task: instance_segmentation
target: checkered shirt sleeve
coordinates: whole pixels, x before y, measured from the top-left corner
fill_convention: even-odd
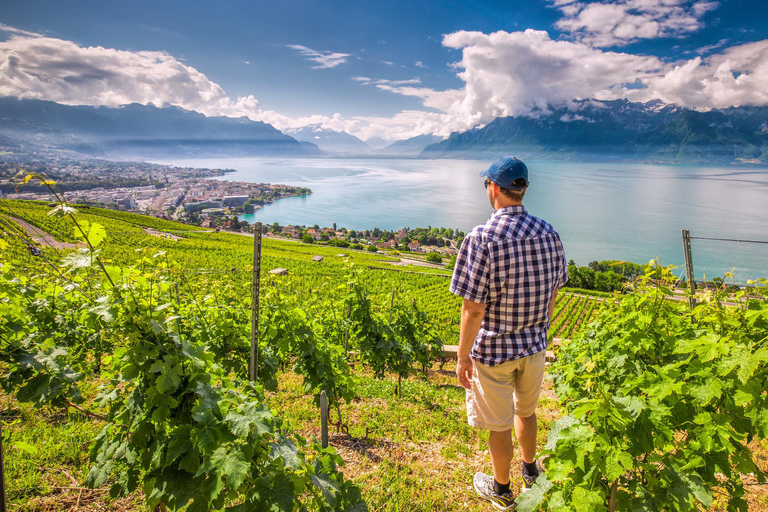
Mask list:
[[[488,248],[476,238],[470,234],[464,240],[456,260],[452,279],[449,290],[454,294],[476,303],[486,303],[488,299],[490,266]]]

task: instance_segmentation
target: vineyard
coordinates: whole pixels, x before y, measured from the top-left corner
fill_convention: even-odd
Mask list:
[[[12,510],[352,510],[453,510],[482,507],[466,488],[473,472],[488,465],[487,434],[466,426],[463,392],[442,355],[442,346],[457,341],[460,301],[447,291],[450,272],[408,265],[389,255],[263,239],[257,381],[248,378],[253,237],[209,231],[123,212],[5,200],[0,202],[0,309],[0,382],[5,393],[0,399],[9,498]],[[638,283],[638,293],[600,298],[571,290],[559,295],[549,337],[565,338],[539,406],[541,443],[548,471],[518,503],[518,510],[759,510],[768,505],[764,490],[768,429],[768,299],[763,286],[744,292],[744,308],[725,308],[713,294],[691,314],[661,284],[672,275],[668,269],[655,268]],[[62,250],[37,242],[12,219],[20,219],[63,242],[83,242],[81,250]],[[329,448],[318,442],[320,392],[328,396],[333,431]],[[147,233],[146,228],[176,235],[172,238]]]
[[[265,282],[297,294],[334,293],[337,285],[345,282],[344,264],[347,260],[355,264],[375,303],[382,307],[390,303],[392,294],[406,302],[414,299],[436,324],[440,338],[448,344],[458,339],[458,322],[461,300],[448,291],[449,271],[413,265],[391,265],[399,262],[399,258],[388,255],[264,238],[262,253],[262,269]],[[79,208],[78,219],[103,226],[106,234],[100,248],[103,260],[117,266],[132,266],[138,259],[135,249],[144,248],[148,252],[163,251],[172,256],[176,264],[174,271],[180,274],[203,271],[209,277],[249,286],[253,253],[252,237],[232,233],[214,232],[146,216],[96,208]],[[26,201],[3,200],[2,214],[26,221],[63,242],[77,242],[70,222],[64,222],[48,215],[49,207],[45,204]],[[570,325],[562,323],[550,330],[550,337],[569,338],[575,333],[577,325],[586,324],[596,312],[602,296],[587,295],[580,291],[581,301],[593,303],[592,315],[583,317],[579,323]],[[174,240],[147,234],[145,227],[173,235],[181,239]],[[282,276],[272,276],[268,270],[285,267],[290,273]],[[240,307],[247,308],[250,304],[250,291],[244,290]],[[570,300],[569,291],[559,295],[558,308]],[[317,255],[324,257],[320,264],[311,260]]]

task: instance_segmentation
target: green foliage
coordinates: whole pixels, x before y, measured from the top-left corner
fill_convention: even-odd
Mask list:
[[[440,263],[442,263],[442,259],[441,255],[437,252],[431,252],[426,255],[425,260],[429,262]]]
[[[287,431],[263,404],[263,391],[240,380],[230,362],[211,347],[220,341],[217,336],[232,327],[230,315],[207,314],[203,322],[194,312],[199,305],[173,302],[168,273],[162,268],[152,272],[108,267],[114,286],[104,277],[98,282],[88,276],[88,268],[72,268],[63,282],[46,275],[27,279],[15,275],[13,266],[5,263],[0,274],[0,300],[2,348],[0,358],[9,371],[3,371],[0,383],[21,401],[60,406],[81,402],[78,384],[86,372],[76,370],[97,359],[102,363],[102,392],[96,403],[107,410],[107,424],[89,449],[93,465],[86,482],[95,488],[112,481],[111,494],[118,497],[141,487],[151,508],[162,502],[173,511],[192,503],[187,510],[240,509],[315,510],[346,510],[360,502],[359,491],[344,480],[337,467],[344,463],[332,449],[324,449]],[[88,335],[103,332],[118,345],[110,356],[89,349]],[[90,295],[75,292],[88,284]],[[85,347],[74,348],[85,337]]]
[[[272,365],[276,367],[292,361],[294,371],[304,377],[305,392],[315,394],[315,402],[319,405],[320,392],[326,391],[330,403],[341,416],[340,405],[341,400],[348,402],[353,399],[357,378],[350,371],[347,355],[344,349],[339,304],[335,303],[327,296],[312,295],[299,298],[296,294],[286,294],[275,288],[268,289],[264,299],[266,305],[262,309],[262,344],[269,348]]]
[[[554,425],[542,455],[547,456],[547,481],[537,482],[534,494],[519,501],[518,510],[654,510],[685,511],[711,507],[716,490],[727,497],[727,510],[747,511],[741,474],[754,473],[760,481],[766,481],[746,444],[756,437],[765,439],[768,434],[768,346],[768,295],[764,286],[741,293],[742,307],[724,307],[719,295],[710,295],[690,314],[684,302],[669,300],[673,292],[657,280],[669,285],[676,280],[670,269],[651,267],[638,283],[639,291],[622,297],[616,304],[609,302],[597,320],[562,349],[553,368],[557,391],[569,413]]]
[[[571,261],[568,266],[569,287],[606,292],[623,290],[629,282],[644,274],[647,266],[625,261],[607,260],[590,262],[588,266],[582,267],[576,265]]]
[[[396,373],[400,379],[408,377],[413,371],[415,363],[420,363],[424,368],[435,359],[442,355],[442,341],[436,337],[426,314],[420,310],[414,301],[408,306],[392,303],[388,316],[376,312],[358,274],[353,274],[349,282],[350,292],[345,300],[349,313],[347,324],[362,361],[372,369],[378,377],[382,377],[387,373]],[[400,393],[399,385],[395,393]]]
[[[569,338],[580,330],[584,324],[588,324],[598,308],[598,302],[594,299],[573,295],[569,293],[559,293],[557,297],[554,313],[550,323],[550,328],[548,332],[548,339],[550,340],[555,337]]]
[[[348,241],[341,239],[337,238],[336,238],[329,240],[328,245],[331,246],[343,248],[347,248],[350,247],[350,243]]]
[[[169,284],[163,276],[127,273],[110,294],[112,328],[126,336],[127,343],[116,350],[104,378],[108,383],[98,400],[108,411],[109,422],[91,446],[92,468],[87,481],[93,487],[102,486],[110,475],[120,475],[111,491],[115,496],[129,493],[141,485],[150,507],[163,503],[175,511],[192,501],[191,510],[220,509],[231,503],[227,510],[262,509],[296,510],[305,507],[318,510],[341,510],[360,499],[354,488],[345,483],[336,467],[343,462],[332,450],[325,450],[285,431],[281,423],[263,404],[262,391],[227,373],[207,348],[185,325],[189,310],[161,300],[169,294]]]
[[[592,297],[613,297],[613,293],[609,292],[602,292],[594,290],[590,290],[568,286],[561,289],[562,292],[577,293],[591,296]]]
[[[225,351],[231,349],[235,355],[243,352],[242,327],[229,312],[210,307],[203,313],[209,299],[181,302],[172,282],[173,274],[162,252],[138,258],[138,268],[105,266],[93,252],[64,260],[68,265],[52,273],[31,275],[17,272],[11,251],[3,251],[0,270],[0,385],[22,402],[67,406],[82,402],[79,386],[89,369],[101,372],[102,390],[95,405],[106,410],[105,425],[88,451],[92,464],[86,483],[95,488],[111,483],[110,495],[118,497],[142,488],[149,509],[163,504],[171,510],[201,511],[220,510],[365,510],[358,488],[345,480],[338,467],[344,463],[332,448],[326,449],[291,432],[265,407],[263,389],[241,379],[242,362]],[[71,209],[62,202],[53,212],[71,217],[89,247],[93,247],[105,233],[103,226],[73,217]],[[90,262],[96,262],[100,271],[90,267]],[[109,351],[102,343],[109,339]]]

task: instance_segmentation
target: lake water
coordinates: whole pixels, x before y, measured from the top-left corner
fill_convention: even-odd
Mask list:
[[[529,212],[550,222],[561,234],[567,257],[582,265],[594,260],[617,259],[642,263],[658,257],[663,264],[683,264],[681,229],[689,229],[692,236],[768,241],[768,168],[677,166],[613,163],[583,163],[528,161],[531,185],[523,201]],[[241,219],[253,222],[330,226],[334,223],[352,229],[441,226],[467,230],[485,221],[491,212],[479,173],[491,162],[467,160],[301,158],[244,158],[240,159],[188,159],[161,162],[189,166],[237,169],[221,179],[241,181],[282,183],[312,188],[313,193],[307,197],[283,199]],[[739,282],[768,275],[768,244],[755,244],[692,240],[692,250],[696,277],[716,277],[732,270]]]

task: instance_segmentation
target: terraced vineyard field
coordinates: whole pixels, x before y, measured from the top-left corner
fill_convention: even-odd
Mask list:
[[[433,320],[439,331],[438,335],[448,344],[456,343],[459,332],[459,316],[461,300],[448,291],[450,271],[400,263],[399,256],[288,241],[264,237],[262,249],[262,283],[298,294],[322,293],[343,295],[347,274],[345,270],[351,262],[358,271],[377,309],[390,308],[394,297],[395,303],[414,300]],[[242,287],[242,301],[238,306],[245,310],[250,303],[250,286],[254,240],[246,234],[216,232],[142,215],[90,207],[79,207],[78,218],[104,226],[106,235],[102,257],[107,262],[121,266],[130,266],[141,260],[137,252],[144,248],[147,256],[165,250],[173,271],[184,276],[205,275],[207,280],[224,280]],[[59,219],[48,215],[50,207],[44,203],[3,200],[0,213],[25,221],[63,242],[76,242],[73,222],[68,218]],[[598,298],[584,296],[576,298],[566,292],[559,295],[550,337],[570,337],[598,311]],[[60,257],[62,251],[43,246],[42,251],[50,257]],[[148,234],[144,228],[174,235],[174,239]],[[268,272],[283,267],[288,273],[279,277]],[[314,256],[323,256],[323,262],[311,261]],[[31,258],[30,265],[40,264]]]

